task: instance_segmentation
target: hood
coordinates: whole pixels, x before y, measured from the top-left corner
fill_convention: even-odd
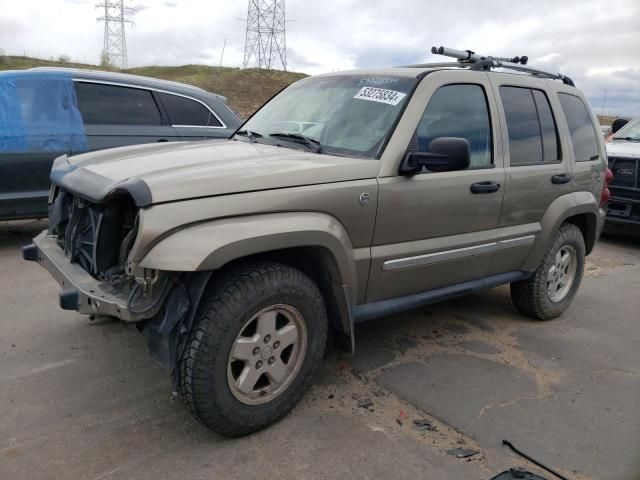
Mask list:
[[[635,158],[640,158],[640,142],[620,140],[614,140],[606,144],[607,156],[617,156]]]
[[[68,158],[64,156],[57,159],[54,164],[51,176],[53,182],[74,193],[95,202],[101,201],[110,194],[119,190],[127,190],[139,206],[190,198],[363,179],[376,177],[380,162],[372,159],[360,159],[319,154],[307,151],[241,141],[181,142],[132,146],[87,153]]]

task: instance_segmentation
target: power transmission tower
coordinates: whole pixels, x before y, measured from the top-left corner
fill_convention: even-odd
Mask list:
[[[286,47],[286,39],[285,0],[249,0],[246,28],[246,35],[243,68],[247,68],[252,59],[258,68],[273,69],[276,63],[281,63],[284,70],[287,70]]]
[[[136,12],[132,7],[124,7],[124,0],[104,0],[103,3],[97,5],[98,8],[104,8],[104,15],[96,19],[99,21],[104,21],[104,41],[101,59],[101,64],[105,64],[105,66],[117,66],[124,69],[128,65],[125,26],[126,23],[134,23],[127,16],[132,15]]]

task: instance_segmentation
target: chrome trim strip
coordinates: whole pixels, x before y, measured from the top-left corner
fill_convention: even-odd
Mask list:
[[[152,91],[173,95],[189,99],[197,102],[202,105],[220,122],[221,126],[202,126],[202,128],[208,128],[225,129],[227,127],[223,120],[204,102],[196,98],[183,94],[148,86],[139,85],[93,79],[78,78],[71,78],[75,82],[101,84],[126,87]],[[184,125],[172,125],[172,127],[182,126]],[[196,126],[188,126],[192,128]],[[205,91],[203,91],[203,92],[210,93]]]
[[[220,129],[225,127],[218,126],[214,126],[196,125],[184,125],[178,124],[176,125],[170,125],[173,127],[178,128],[182,127],[183,128],[190,128],[209,129]]]
[[[536,237],[535,235],[526,235],[528,236],[519,237],[503,240],[498,240],[498,250],[502,250],[510,248],[533,245]]]
[[[409,257],[390,260],[385,261],[382,266],[382,271],[390,271],[427,265],[451,260],[455,260],[471,256],[512,248],[532,245],[535,241],[536,235],[527,235],[525,236],[512,238],[484,244],[477,245],[416,256]]]
[[[477,245],[427,254],[416,256],[385,261],[382,266],[382,271],[391,271],[401,269],[427,265],[452,260],[458,259],[481,254],[494,252],[497,248],[497,241],[485,244]]]

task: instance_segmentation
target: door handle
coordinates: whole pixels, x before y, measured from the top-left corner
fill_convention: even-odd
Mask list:
[[[571,175],[567,174],[559,174],[557,175],[552,175],[551,180],[552,184],[565,184],[571,181]]]
[[[496,192],[500,189],[500,184],[496,182],[492,181],[485,181],[473,183],[470,187],[471,193],[478,194],[491,193]]]
[[[168,142],[168,139],[162,138],[160,139],[158,139],[157,142]]]

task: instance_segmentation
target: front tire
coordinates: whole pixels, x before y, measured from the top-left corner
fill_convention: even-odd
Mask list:
[[[195,417],[213,431],[229,437],[242,436],[270,425],[289,412],[300,399],[310,384],[313,372],[322,360],[326,345],[328,321],[323,297],[317,286],[307,275],[292,267],[272,262],[262,262],[233,267],[209,284],[198,308],[194,325],[177,366],[178,388],[182,398]]]
[[[576,225],[565,222],[556,233],[539,267],[529,279],[512,283],[510,288],[512,301],[515,307],[523,314],[541,320],[548,320],[559,316],[571,303],[580,285],[584,270],[586,253],[584,239],[580,230]]]

